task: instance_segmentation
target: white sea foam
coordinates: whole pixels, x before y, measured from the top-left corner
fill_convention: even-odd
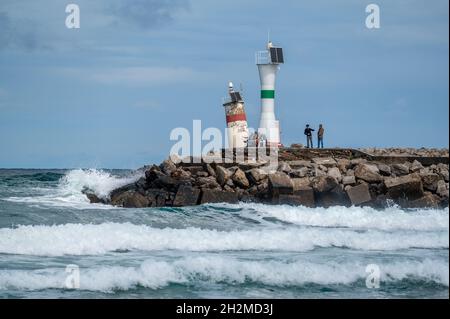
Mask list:
[[[253,204],[243,204],[235,205],[227,205],[234,208],[240,207],[244,210],[249,210],[255,212],[263,217],[273,217],[279,220],[289,222],[298,225],[310,226],[331,227],[372,228],[384,230],[419,230],[423,231],[444,230],[449,230],[449,209],[421,209],[406,211],[398,207],[390,207],[383,210],[378,210],[368,207],[350,207],[336,206],[328,208],[309,208],[301,206],[275,205]]]
[[[352,262],[319,264],[299,260],[291,262],[269,261],[252,261],[227,258],[216,256],[203,256],[201,257],[188,257],[172,261],[165,261],[147,260],[137,267],[107,266],[92,268],[80,268],[80,289],[107,292],[132,289],[138,286],[156,289],[172,284],[197,284],[202,282],[215,283],[224,283],[234,285],[252,282],[255,283],[276,286],[299,286],[309,283],[325,285],[342,284],[347,285],[366,278],[366,265],[361,262]],[[408,278],[433,282],[447,286],[449,282],[448,261],[426,259],[422,261],[404,261],[379,264],[381,275],[381,285]],[[64,289],[66,274],[63,269],[50,268],[41,270],[0,270],[0,290],[36,290],[53,288]],[[363,280],[360,285],[366,285]]]
[[[283,227],[228,231],[223,231],[195,228],[187,228],[181,229],[167,228],[161,229],[143,225],[108,223],[98,225],[88,224],[71,224],[48,226],[21,226],[17,228],[0,228],[0,253],[59,256],[60,255],[95,255],[117,250],[144,250],[148,251],[159,250],[215,251],[234,250],[259,250],[304,251],[312,250],[316,247],[344,247],[361,250],[394,250],[412,248],[449,248],[449,231],[435,232],[400,231],[394,233],[375,230],[370,230],[362,232],[348,229]]]
[[[120,177],[112,175],[111,173],[100,170],[90,169],[86,170],[82,169],[77,169],[69,172],[62,177],[57,188],[45,190],[45,195],[21,197],[11,197],[4,199],[8,201],[32,204],[41,206],[58,207],[64,207],[80,209],[93,208],[98,208],[111,209],[111,206],[99,205],[90,205],[87,196],[81,192],[85,189],[89,189],[101,198],[106,198],[112,190],[133,182],[143,175],[137,172],[125,177]]]

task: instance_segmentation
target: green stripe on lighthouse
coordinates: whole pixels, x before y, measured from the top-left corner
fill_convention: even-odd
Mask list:
[[[275,95],[275,91],[273,90],[261,90],[261,98],[264,99],[274,99]]]

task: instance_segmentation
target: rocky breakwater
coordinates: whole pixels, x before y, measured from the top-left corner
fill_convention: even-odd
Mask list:
[[[317,157],[310,160],[293,160],[280,162],[277,170],[269,172],[263,164],[217,164],[213,163],[187,164],[176,164],[169,159],[160,164],[145,168],[145,175],[136,182],[114,190],[110,193],[108,198],[98,198],[95,194],[87,192],[90,201],[126,207],[157,207],[170,206],[175,207],[224,202],[228,203],[247,202],[257,202],[271,204],[301,205],[311,207],[318,207],[362,205],[381,208],[394,203],[406,208],[429,207],[447,207],[449,195],[449,166],[444,164],[423,165],[418,161],[390,164],[375,162],[360,158],[352,159],[328,157]]]

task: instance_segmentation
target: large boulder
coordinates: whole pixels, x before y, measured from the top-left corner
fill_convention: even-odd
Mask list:
[[[213,189],[220,188],[220,186],[216,180],[216,178],[212,176],[207,176],[209,177],[200,177],[196,178],[196,180],[195,184],[200,187],[203,188],[208,188]]]
[[[309,172],[309,168],[307,167],[300,167],[302,168],[294,169],[292,170],[290,174],[291,176],[301,178],[307,176]]]
[[[360,164],[358,165],[357,165],[354,171],[356,178],[363,180],[369,183],[379,182],[383,181],[383,177],[380,175],[378,167],[376,165],[366,164]]]
[[[138,192],[131,190],[127,191],[119,194],[117,194],[111,198],[111,204],[117,206],[122,206],[128,208],[139,208],[148,207],[149,205],[149,200],[144,196]]]
[[[342,180],[342,184],[345,186],[350,185],[354,185],[356,184],[356,180],[355,176],[344,176]]]
[[[369,202],[372,200],[369,189],[369,185],[367,184],[359,184],[359,185],[352,187],[348,188],[346,191],[349,198],[353,206],[354,205],[358,205]]]
[[[327,174],[327,175],[332,177],[336,179],[339,182],[343,181],[342,180],[342,176],[340,170],[336,167],[332,167],[328,169]]]
[[[339,185],[337,181],[334,177],[328,176],[319,176],[312,179],[312,186],[315,192],[321,193],[330,191]]]
[[[441,200],[437,195],[433,194],[430,192],[425,192],[423,196],[417,199],[410,201],[406,201],[402,203],[401,203],[403,207],[412,208],[437,208],[440,206]]]
[[[386,176],[390,176],[392,172],[390,166],[386,164],[381,163],[377,165],[379,171],[381,175]]]
[[[247,176],[249,180],[252,184],[257,184],[264,179],[267,178],[267,173],[262,169],[258,168],[254,168],[247,171]]]
[[[277,172],[275,173],[269,174],[268,178],[269,184],[269,191],[272,196],[272,197],[276,197],[281,194],[293,194],[293,185],[291,180],[288,175],[282,172]]]
[[[312,188],[306,186],[302,188],[295,191],[292,195],[288,194],[280,194],[277,200],[276,198],[274,203],[281,204],[295,205],[298,206],[315,207],[315,201],[314,192]]]
[[[317,193],[315,195],[317,205],[321,207],[342,206],[350,206],[350,201],[347,194],[346,193],[343,189],[341,185],[337,185],[337,186],[330,190],[325,192]]]
[[[170,202],[170,193],[167,191],[162,189],[156,188],[151,188],[147,190],[146,191],[144,195],[149,201],[149,206],[154,207],[158,207],[171,206],[173,202]]]
[[[216,171],[216,176],[217,182],[221,185],[225,185],[228,180],[231,176],[231,172],[228,169],[218,165],[216,167],[215,173]]]
[[[283,172],[287,174],[289,174],[292,170],[291,166],[287,163],[283,161],[279,163],[278,167],[278,171]]]
[[[409,166],[405,164],[393,164],[392,163],[391,168],[392,173],[396,175],[397,176],[401,176],[409,174]]]
[[[161,170],[167,175],[172,175],[170,174],[178,168],[176,166],[171,159],[165,159],[160,165]]]
[[[202,190],[202,191],[200,204],[209,203],[237,203],[238,201],[238,193],[236,192],[229,192],[225,191],[208,189],[207,189]]]
[[[97,196],[96,194],[90,192],[86,192],[84,193],[90,202],[90,203],[94,204],[97,203],[106,204],[106,200]]]
[[[410,174],[400,177],[396,177],[386,178],[384,182],[386,188],[388,192],[388,196],[393,199],[397,199],[402,198],[409,200],[414,200],[422,197],[424,193],[423,188],[422,180],[418,174]]]
[[[440,177],[438,174],[432,173],[428,173],[426,174],[420,174],[420,178],[421,177],[424,189],[429,190],[434,192],[437,190],[439,179],[440,181]]]
[[[206,171],[211,175],[211,176],[216,177],[216,173],[215,171],[209,163],[208,162],[205,166]]]
[[[234,184],[242,188],[248,188],[250,184],[246,176],[245,172],[238,168],[235,172],[232,177],[232,182],[233,180]]]
[[[449,197],[449,191],[448,184],[447,184],[442,180],[440,180],[437,185],[437,188],[436,193],[441,197],[445,199],[448,199]]]
[[[336,166],[337,164],[336,160],[334,158],[328,157],[316,157],[318,158],[313,158],[312,160],[315,164],[320,165],[331,167]]]
[[[410,167],[410,171],[414,173],[414,172],[418,172],[423,169],[425,168],[423,166],[419,161],[415,160],[414,161]]]
[[[173,204],[173,206],[179,207],[184,206],[193,206],[197,204],[199,199],[200,194],[200,190],[198,188],[194,188],[190,186],[186,186],[182,185],[184,186],[180,186],[176,194]]]

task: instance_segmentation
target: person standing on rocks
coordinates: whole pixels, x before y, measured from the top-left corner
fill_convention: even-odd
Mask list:
[[[307,148],[313,148],[312,132],[315,131],[315,130],[309,127],[309,124],[307,124],[305,129],[304,132],[305,136],[306,134],[307,140]]]
[[[322,124],[320,124],[319,127],[318,134],[317,132],[318,136],[318,144],[317,148],[323,148],[323,143],[324,129]]]

